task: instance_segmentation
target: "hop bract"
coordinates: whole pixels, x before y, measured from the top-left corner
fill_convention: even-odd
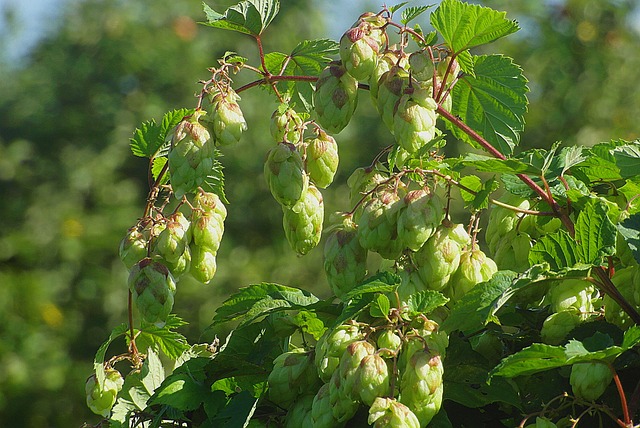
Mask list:
[[[355,375],[356,377],[354,389],[359,395],[360,401],[369,406],[372,405],[376,397],[388,395],[390,391],[389,374],[389,367],[379,354],[372,354],[364,357],[361,361]]]
[[[604,392],[613,378],[613,374],[607,364],[596,362],[586,362],[573,364],[571,369],[570,382],[574,394],[578,397],[591,401],[598,399]]]
[[[211,103],[213,108],[212,115],[212,125],[216,142],[221,145],[231,145],[239,142],[242,134],[247,129],[247,125],[239,105],[237,102],[240,98],[232,88],[229,87],[224,90],[216,93],[213,97]]]
[[[154,251],[162,257],[166,261],[174,263],[183,255],[189,241],[190,223],[187,219],[180,211],[168,217],[166,222],[162,224],[162,230],[157,236],[154,242]]]
[[[398,215],[397,229],[399,239],[403,242],[405,246],[413,251],[418,251],[433,234],[444,218],[444,205],[440,197],[426,189],[409,191],[403,198],[403,205]]]
[[[276,142],[287,142],[295,144],[298,144],[301,138],[303,126],[303,121],[296,111],[291,108],[286,104],[281,104],[273,113],[271,117],[270,130],[272,136]]]
[[[354,112],[357,105],[357,96],[358,84],[357,80],[347,73],[345,68],[338,62],[332,62],[320,73],[316,86],[314,100],[315,110],[317,114],[318,122],[325,129],[331,133],[339,133],[349,122]]]
[[[306,168],[310,178],[318,188],[327,188],[332,182],[338,166],[339,161],[338,150],[338,146],[334,138],[330,136],[322,130],[318,130],[318,134],[316,138],[311,139],[307,142],[306,153]]]
[[[176,290],[176,285],[175,280],[166,266],[149,258],[144,258],[131,269],[128,280],[129,288],[132,293],[133,300],[137,307],[143,319],[147,322],[155,324],[160,327],[164,326],[166,320],[172,309]]]
[[[264,168],[264,175],[273,197],[282,205],[286,207],[292,207],[303,198],[307,190],[309,183],[308,177],[304,171],[303,162],[299,152],[298,152],[293,144],[285,143],[281,143],[269,150]]]
[[[640,291],[640,268],[636,265],[617,270],[611,279],[613,283],[624,298],[638,310],[640,309],[640,305],[638,303],[638,299]],[[603,300],[605,311],[605,319],[609,322],[617,326],[623,330],[625,330],[634,325],[633,320],[628,315],[608,293]]]
[[[213,167],[216,152],[214,141],[205,127],[198,120],[207,113],[202,110],[197,110],[194,114],[181,121],[174,129],[172,133],[172,146],[168,155],[169,169],[171,177],[171,184],[176,197],[180,198],[185,194],[190,193],[203,184]]]
[[[427,81],[433,78],[434,67],[428,53],[424,50],[420,50],[412,53],[408,59],[411,71],[413,77],[420,81]]]
[[[594,308],[592,298],[595,292],[595,287],[591,282],[580,279],[568,279],[552,284],[547,295],[549,301],[553,312],[559,312],[572,309],[581,314],[587,314],[593,312]]]
[[[97,381],[95,374],[89,377],[85,383],[86,403],[90,410],[94,413],[104,417],[108,417],[115,402],[118,394],[121,391],[124,381],[121,375],[117,370],[107,369],[105,375],[104,386],[101,388]]]
[[[289,410],[285,419],[285,428],[292,428],[309,427],[313,426],[312,415],[312,406],[314,399],[314,394],[305,394],[297,399]]]
[[[375,428],[421,428],[420,422],[410,408],[394,399],[385,397],[377,397],[371,406],[369,412],[368,423]]]
[[[314,386],[318,380],[315,368],[313,364],[313,356],[309,353],[301,349],[296,349],[279,355],[274,361],[274,365],[272,370],[268,377],[269,393],[270,400],[283,407],[289,408],[296,398]]]
[[[376,109],[380,108],[377,103],[379,86],[381,78],[385,73],[398,64],[400,68],[404,69],[407,63],[406,57],[402,51],[389,48],[383,55],[379,57],[377,64],[369,79],[369,90],[371,98]],[[379,114],[383,112],[378,110]]]
[[[528,257],[532,244],[530,236],[524,232],[519,232],[513,229],[500,239],[498,243],[492,258],[501,270],[510,270],[522,272],[529,268],[529,264]]]
[[[322,195],[318,189],[311,184],[301,200],[290,208],[283,206],[283,225],[286,237],[292,249],[301,255],[306,254],[318,244],[321,238],[322,227],[324,218],[324,207]]]
[[[562,344],[567,336],[581,321],[581,315],[575,310],[568,309],[555,313],[548,316],[543,323],[540,333],[542,341],[547,344],[554,345],[558,345]]]

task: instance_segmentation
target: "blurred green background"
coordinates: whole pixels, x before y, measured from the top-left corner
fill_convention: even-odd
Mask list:
[[[204,19],[199,0],[71,0],[59,3],[57,17],[43,37],[18,60],[7,48],[0,60],[0,351],[0,427],[75,427],[99,421],[84,405],[84,381],[91,372],[93,355],[111,329],[126,319],[126,270],[117,257],[117,246],[127,228],[141,215],[146,193],[146,162],[129,154],[128,142],[133,130],[141,123],[174,108],[194,106],[199,80],[209,78],[208,70],[225,51],[236,51],[255,60],[256,51],[249,38],[196,24]],[[488,0],[481,3],[508,12],[523,28],[521,32],[489,47],[487,51],[506,53],[522,65],[532,90],[523,147],[543,147],[559,139],[568,144],[590,144],[614,138],[637,139],[640,132],[640,91],[636,90],[640,60],[640,11],[634,0],[562,0],[527,2]],[[268,136],[269,115],[277,106],[264,90],[243,93],[241,104],[250,129],[238,147],[224,150],[229,215],[218,260],[219,272],[211,285],[205,287],[187,279],[180,282],[174,311],[191,324],[182,331],[192,342],[212,339],[201,335],[222,300],[237,288],[262,281],[305,287],[321,297],[329,294],[322,272],[321,246],[303,258],[296,257],[285,242],[281,226],[281,210],[269,194],[262,178],[263,155],[273,143]],[[289,51],[303,38],[338,37],[361,11],[379,6],[373,2],[283,0],[280,15],[264,36],[267,50]],[[366,94],[361,94],[359,118],[339,135],[341,163],[336,183],[324,193],[327,213],[345,208],[346,179],[353,168],[368,164],[378,149],[390,144],[390,135],[381,128]],[[0,43],[8,47],[25,26],[13,10],[10,2],[0,4],[4,18]],[[220,11],[232,1],[208,2]],[[239,85],[252,76],[238,75]],[[419,23],[427,27],[426,15]]]

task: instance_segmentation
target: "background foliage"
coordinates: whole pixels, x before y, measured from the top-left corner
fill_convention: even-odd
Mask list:
[[[0,257],[0,426],[76,426],[95,419],[84,404],[84,380],[90,372],[94,352],[113,326],[123,321],[126,308],[126,269],[117,258],[116,248],[126,229],[138,217],[146,185],[145,162],[129,155],[128,140],[137,125],[175,107],[192,107],[198,79],[207,77],[206,69],[227,50],[250,51],[248,40],[195,24],[204,19],[199,1],[142,0],[134,2],[102,0],[77,2],[65,12],[60,28],[37,46],[19,68],[3,63],[0,89]],[[523,143],[526,147],[547,146],[557,139],[568,143],[591,144],[611,138],[637,138],[640,97],[635,88],[640,59],[636,54],[640,39],[632,18],[635,1],[574,0],[547,2],[515,2],[488,0],[484,4],[505,11],[519,21],[524,31],[491,47],[513,57],[524,69],[533,91]],[[271,144],[264,112],[276,107],[263,92],[244,92],[241,104],[250,128],[242,143],[248,149],[225,152],[229,217],[219,257],[219,271],[212,287],[183,283],[177,296],[175,310],[191,323],[183,333],[197,339],[223,298],[238,287],[264,280],[308,288],[318,296],[329,295],[321,270],[319,248],[300,260],[290,251],[282,233],[280,209],[271,198],[262,179],[263,154]],[[390,138],[371,109],[339,135],[341,165],[335,185],[325,193],[328,213],[343,208],[345,172],[369,161],[359,154],[356,143],[365,141],[383,148]],[[331,20],[305,1],[287,1],[267,35],[268,42],[286,51],[301,39],[325,36],[323,23]],[[215,332],[207,332],[201,340],[211,340]]]

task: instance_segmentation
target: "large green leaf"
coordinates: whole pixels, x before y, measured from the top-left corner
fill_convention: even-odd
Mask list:
[[[185,337],[181,334],[173,330],[179,327],[188,324],[173,314],[168,317],[166,324],[161,328],[153,324],[146,324],[141,327],[140,331],[136,330],[137,335],[136,344],[143,349],[150,348],[162,351],[166,356],[172,359],[177,359],[185,351],[190,347]]]
[[[440,32],[446,43],[455,54],[476,46],[488,43],[513,33],[519,30],[517,22],[506,18],[506,12],[499,12],[489,8],[462,2],[458,0],[444,0],[440,5],[431,15],[431,25]]]
[[[207,18],[207,25],[217,28],[231,30],[254,36],[258,36],[262,33],[275,17],[279,10],[279,0],[244,0],[235,5],[230,7],[222,14],[215,11],[205,3],[203,3],[204,12]]]
[[[600,264],[602,257],[613,255],[615,253],[616,233],[616,228],[607,215],[607,208],[603,201],[591,199],[580,212],[575,224],[575,238],[577,242],[577,254],[579,261],[589,264]]]
[[[561,346],[555,346],[536,343],[518,352],[507,357],[489,373],[489,380],[494,376],[513,377],[533,374],[538,372],[560,367],[567,365],[567,357],[565,353],[565,348]]]
[[[453,88],[453,100],[452,113],[459,117],[503,154],[507,156],[513,152],[513,148],[519,143],[520,133],[524,128],[524,115],[527,109],[528,101],[526,95],[528,91],[527,80],[524,76],[520,67],[513,62],[511,58],[502,55],[474,56],[474,75],[464,75]],[[474,145],[477,145],[463,131],[449,123],[449,127],[455,136]]]
[[[634,214],[622,222],[617,225],[617,229],[625,240],[632,252],[636,261],[640,264],[640,214]]]
[[[517,174],[523,173],[533,175],[541,175],[541,170],[533,165],[527,163],[519,159],[511,158],[503,160],[488,156],[472,153],[466,155],[461,159],[461,163],[465,165],[474,167],[477,171],[482,172],[504,173]]]
[[[529,253],[529,261],[530,265],[542,264],[547,263],[553,271],[559,271],[566,268],[570,268],[576,265],[579,261],[578,250],[574,239],[565,230],[559,230],[558,232],[544,236],[538,240]]]
[[[628,178],[640,175],[640,142],[635,142],[625,145],[616,147],[612,152],[616,162],[617,167],[618,167],[623,178]]]
[[[476,211],[487,208],[489,203],[489,196],[499,187],[499,183],[493,177],[483,180],[474,175],[466,175],[459,180],[459,183],[475,193],[470,193],[461,188],[460,191],[466,206],[473,211]]]

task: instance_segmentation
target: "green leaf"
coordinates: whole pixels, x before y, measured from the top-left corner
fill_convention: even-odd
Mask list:
[[[511,158],[503,160],[488,156],[470,153],[461,159],[461,163],[467,166],[471,166],[480,172],[507,173],[516,174],[541,175],[541,170],[518,159]]]
[[[532,265],[547,263],[553,271],[557,271],[575,266],[579,262],[578,251],[574,239],[564,230],[559,230],[558,232],[541,237],[531,249],[529,255],[529,264]]]
[[[441,33],[446,43],[455,54],[476,46],[489,43],[519,30],[517,22],[506,18],[506,12],[499,12],[486,7],[466,3],[456,0],[444,0],[440,5],[431,15],[431,25]]]
[[[203,185],[203,190],[214,193],[219,196],[224,203],[229,203],[225,194],[225,183],[223,170],[223,166],[219,159],[223,155],[217,148],[214,152],[213,164],[212,168]]]
[[[616,228],[609,218],[607,214],[608,209],[603,202],[592,198],[580,212],[575,224],[575,239],[577,242],[577,253],[579,261],[590,264],[600,264],[603,257],[615,254]]]
[[[640,326],[634,325],[625,331],[622,346],[625,349],[630,349],[640,343]]]
[[[311,334],[314,338],[314,339],[318,340],[322,335],[325,332],[326,328],[323,321],[319,319],[316,313],[304,310],[300,310],[292,319],[293,323],[301,329],[305,333]]]
[[[168,405],[176,409],[184,411],[196,410],[203,402],[207,395],[212,392],[206,378],[205,368],[210,359],[206,358],[195,358],[188,361],[177,369],[163,381],[149,401],[148,405]]]
[[[623,178],[630,178],[638,175],[638,171],[640,171],[640,143],[636,142],[629,144],[616,147],[612,152],[615,159],[616,165],[619,169],[620,173]]]
[[[527,80],[524,76],[520,67],[513,62],[511,58],[500,55],[474,56],[474,75],[463,75],[452,90],[453,104],[451,113],[459,117],[468,125],[477,132],[499,151],[506,156],[511,154],[515,146],[519,143],[520,133],[524,128],[524,115],[527,109]],[[475,142],[457,127],[448,122],[446,123],[456,137],[476,146]]]
[[[235,31],[254,36],[259,36],[267,27],[275,17],[279,10],[279,0],[244,0],[237,4],[228,8],[223,14],[218,13],[205,3],[203,3],[203,8],[208,22],[204,24],[212,27]]]
[[[167,140],[171,130],[185,117],[193,113],[193,109],[186,109],[184,108],[171,111],[165,114],[160,124],[157,124],[155,120],[145,122],[138,128],[134,131],[134,135],[130,140],[130,147],[132,152],[135,156],[151,158],[155,156],[160,151],[159,156],[165,156],[169,143]]]
[[[188,324],[176,315],[170,314],[164,327],[160,328],[153,324],[146,324],[142,326],[136,339],[137,345],[144,349],[148,347],[162,351],[168,357],[175,360],[179,357],[190,347],[185,337],[177,332],[172,330]]]
[[[281,337],[277,335],[273,326],[263,320],[258,322],[243,325],[230,332],[223,347],[207,371],[207,379],[214,380],[235,376],[240,376],[252,374],[266,374],[270,371],[273,359],[284,351]]]
[[[96,374],[96,379],[101,388],[103,388],[104,384],[105,377],[104,362],[107,350],[109,345],[117,338],[124,335],[128,330],[128,326],[125,322],[116,327],[112,330],[109,337],[99,348],[94,358],[94,370]]]
[[[574,166],[578,165],[585,161],[588,157],[584,155],[585,150],[584,147],[573,146],[571,147],[564,147],[561,151],[560,156],[562,167],[561,176],[564,176],[565,173]]]
[[[389,7],[389,10],[391,14],[395,13],[396,11],[400,9],[404,6],[410,2],[402,2],[400,3]]]
[[[426,5],[428,6],[407,7],[402,13],[400,22],[404,25],[407,25],[411,21],[415,19],[421,15],[425,12],[434,5]]]
[[[238,292],[231,296],[218,308],[214,317],[214,325],[242,318],[242,323],[247,323],[262,315],[265,315],[275,308],[301,308],[310,305],[319,301],[317,297],[306,291],[299,289],[272,283],[251,284],[249,287],[241,288]]]
[[[475,194],[469,193],[462,189],[460,189],[461,194],[467,206],[474,211],[477,211],[488,207],[489,199],[490,194],[496,190],[499,186],[499,183],[493,177],[483,181],[479,177],[472,175],[468,175],[460,179],[460,184],[475,192]]]
[[[617,229],[625,240],[632,252],[636,261],[640,264],[640,214],[634,214],[622,222],[617,225]]]
[[[243,428],[247,426],[255,410],[258,403],[258,399],[252,396],[250,392],[246,391],[242,391],[232,397],[228,404],[217,414],[214,417],[210,418],[211,426],[230,428]]]
[[[381,318],[388,318],[389,312],[391,307],[389,299],[386,295],[382,294],[377,294],[370,307],[370,313],[372,317]]]
[[[441,293],[433,290],[423,290],[408,297],[407,305],[410,315],[414,316],[420,314],[427,314],[444,305],[450,300]]]
[[[500,376],[510,378],[525,375],[529,375],[555,368],[563,366],[567,364],[567,357],[565,353],[565,348],[561,346],[556,346],[534,343],[534,344],[522,350],[503,359],[489,374],[489,379],[495,376]]]
[[[152,170],[152,175],[154,180],[157,180],[158,177],[163,170],[168,161],[168,157],[156,157],[153,159]],[[169,180],[170,175],[168,168],[164,174],[159,184],[161,185],[166,184]]]
[[[483,326],[491,322],[500,323],[495,314],[495,303],[511,285],[517,273],[509,271],[498,271],[489,281],[478,284],[453,306],[449,315],[441,326],[444,331],[451,332],[458,330],[462,331],[473,330],[477,330],[479,326]]]
[[[146,349],[146,359],[140,371],[140,379],[146,390],[151,395],[154,393],[156,389],[160,387],[165,377],[164,368],[157,353],[151,348]]]
[[[387,271],[385,271],[368,278],[360,285],[351,290],[344,298],[345,301],[367,294],[380,292],[381,293],[386,293],[394,290],[401,282],[401,278],[397,275]]]

